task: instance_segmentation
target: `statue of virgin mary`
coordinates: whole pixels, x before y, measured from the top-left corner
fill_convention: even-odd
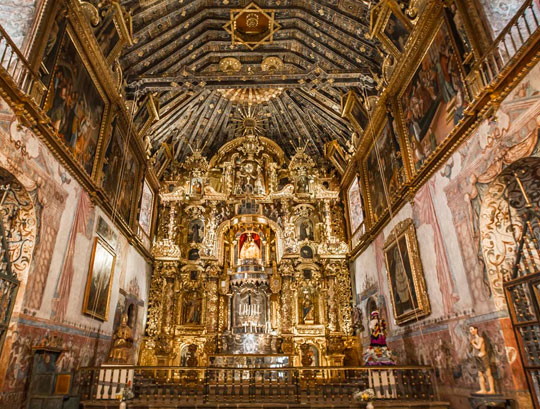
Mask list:
[[[252,233],[248,233],[247,238],[241,249],[240,254],[240,259],[260,259],[261,255],[260,248],[253,239]]]

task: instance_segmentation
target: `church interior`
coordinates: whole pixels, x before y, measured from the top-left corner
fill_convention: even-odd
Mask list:
[[[540,409],[540,0],[0,0],[0,407],[32,409],[124,408],[295,408]]]

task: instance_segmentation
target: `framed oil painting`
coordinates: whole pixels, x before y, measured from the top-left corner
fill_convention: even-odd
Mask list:
[[[417,320],[430,314],[431,309],[423,272],[413,220],[407,219],[397,225],[390,234],[384,245],[384,253],[394,317],[397,324],[401,325],[413,320]]]
[[[149,129],[153,122],[159,120],[159,100],[155,98],[152,94],[148,94],[146,98],[142,101],[137,110],[134,117],[133,123],[135,128],[140,135],[144,135],[148,129]]]
[[[154,192],[151,187],[147,179],[145,179],[143,185],[140,204],[140,209],[138,222],[139,224],[139,235],[141,239],[145,240],[150,241],[150,237],[152,228],[153,213],[154,207]]]
[[[356,175],[347,190],[347,204],[349,220],[350,232],[349,237],[353,238],[360,236],[365,233],[365,226],[364,209],[360,184],[357,176]]]
[[[85,170],[87,174],[92,175],[93,166],[107,105],[105,96],[93,78],[90,72],[78,51],[69,29],[64,37],[52,78],[45,105],[45,110],[50,119],[59,139],[64,143],[75,159]]]
[[[359,134],[362,134],[368,125],[369,119],[368,113],[357,94],[353,90],[341,96],[341,115],[343,118],[347,118]]]
[[[127,145],[127,138],[120,128],[118,119],[113,120],[111,136],[105,151],[102,170],[102,187],[111,200],[114,200],[117,193],[117,188],[120,181],[121,171],[124,155]]]
[[[104,56],[110,64],[119,56],[124,45],[128,44],[132,45],[132,31],[131,26],[132,24],[130,15],[122,12],[122,6],[117,2],[112,2],[101,23],[95,30],[95,35]]]
[[[468,98],[464,84],[461,69],[447,27],[443,22],[438,28],[429,47],[421,60],[419,65],[407,85],[398,98],[404,126],[404,132],[407,136],[411,148],[413,165],[416,170],[426,163],[438,147],[442,145],[444,141],[463,117]]]
[[[126,222],[130,222],[130,216],[132,211],[134,195],[138,190],[134,188],[139,186],[140,163],[135,156],[119,125],[117,120],[114,120],[112,134],[105,152],[102,171],[103,176],[102,181],[102,186],[105,192],[110,198],[113,204]]]
[[[412,30],[412,25],[407,20],[402,18],[389,10],[389,11],[385,19],[386,21],[379,35],[379,36],[386,48],[396,56],[403,53],[405,50],[405,45],[410,35],[410,31]]]
[[[94,243],[83,305],[83,313],[103,321],[107,321],[108,316],[110,296],[116,256],[112,249],[101,239],[96,237]]]
[[[397,192],[403,186],[404,176],[404,170],[401,146],[394,128],[394,120],[388,116],[381,132],[369,150],[365,160],[363,173],[367,188],[370,217],[370,222],[373,224],[379,221],[387,209],[389,204],[387,199]]]

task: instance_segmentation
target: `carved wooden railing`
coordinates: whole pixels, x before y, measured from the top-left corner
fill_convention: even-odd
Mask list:
[[[434,401],[438,399],[435,386],[434,372],[431,367],[420,366],[360,367],[242,368],[176,367],[147,367],[106,366],[99,368],[82,368],[79,373],[79,390],[82,403],[116,399],[125,387],[134,393],[132,404],[136,406],[154,403],[162,404],[175,402],[190,405],[221,403],[244,403],[248,402],[301,404],[306,403],[330,403],[335,407],[342,405],[348,407],[354,400],[355,392],[373,389],[376,399],[393,400],[411,400]]]
[[[473,66],[467,80],[471,94],[474,99],[478,98],[485,90],[489,91],[491,85],[495,84],[507,66],[511,66],[513,61],[519,57],[520,52],[536,42],[540,36],[539,24],[540,18],[540,12],[535,4],[535,0],[527,0],[494,41],[492,45],[477,62]]]
[[[21,91],[32,98],[36,104],[41,105],[43,97],[45,92],[45,88],[38,75],[32,68],[24,56],[1,25],[0,28],[0,65],[7,73],[16,84]]]

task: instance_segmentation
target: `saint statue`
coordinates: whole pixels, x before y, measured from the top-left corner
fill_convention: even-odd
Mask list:
[[[240,259],[261,259],[260,248],[256,243],[253,238],[252,233],[248,233],[247,238],[242,247],[240,253]]]
[[[469,330],[471,337],[470,343],[473,350],[474,350],[473,355],[478,373],[478,378],[480,385],[480,390],[477,391],[478,394],[495,394],[494,380],[491,367],[489,355],[484,337],[479,335],[477,327],[471,326]],[[486,389],[486,379],[488,384],[488,389]]]
[[[123,313],[121,319],[121,323],[117,329],[113,337],[113,341],[109,357],[109,362],[122,363],[127,364],[130,359],[133,343],[133,334],[131,329],[127,323],[128,317],[126,313]]]
[[[370,346],[364,353],[363,357],[365,365],[373,366],[382,365],[395,365],[395,362],[393,358],[392,353],[388,347],[386,341],[386,321],[379,316],[379,311],[376,310],[371,313],[371,317],[369,322],[370,338]]]
[[[309,294],[305,294],[304,297],[302,304],[303,320],[305,324],[309,321],[313,321],[314,319],[314,308],[313,302]]]

